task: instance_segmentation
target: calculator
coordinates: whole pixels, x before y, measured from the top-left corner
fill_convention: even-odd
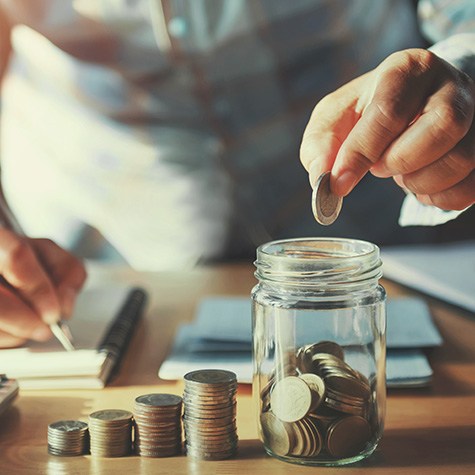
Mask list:
[[[8,379],[5,374],[0,374],[0,416],[11,404],[17,396],[19,391],[19,387],[17,381],[13,379]]]

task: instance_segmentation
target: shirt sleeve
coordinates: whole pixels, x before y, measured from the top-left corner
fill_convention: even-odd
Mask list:
[[[475,0],[420,0],[418,4],[418,15],[421,31],[426,38],[432,45],[429,49],[442,58],[469,75],[475,80]]]

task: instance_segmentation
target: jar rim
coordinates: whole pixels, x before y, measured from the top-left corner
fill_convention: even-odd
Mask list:
[[[318,258],[319,263],[325,260],[346,259],[350,259],[354,258],[359,259],[369,256],[375,253],[379,256],[379,247],[376,245],[367,241],[350,238],[316,237],[305,237],[301,238],[291,238],[278,240],[265,243],[261,245],[257,248],[257,254],[270,258],[300,260],[308,262],[309,258]],[[289,249],[284,249],[288,245],[296,245],[300,246],[304,244],[311,245],[305,249],[296,252]],[[326,251],[330,252],[330,246],[337,244],[341,246],[338,250],[331,249],[331,254],[322,254]],[[321,248],[312,247],[312,244],[319,244]],[[358,247],[363,250],[360,252],[355,252]],[[321,244],[326,244],[331,245],[326,248]],[[280,247],[281,251],[277,252]],[[349,251],[350,247],[353,251]]]
[[[379,247],[372,243],[361,240],[349,238],[306,237],[272,241],[259,246],[257,250],[256,269],[256,277],[261,281],[315,285],[327,284],[331,286],[351,283],[376,282],[382,276]]]

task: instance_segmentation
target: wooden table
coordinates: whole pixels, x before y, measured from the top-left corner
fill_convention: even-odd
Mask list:
[[[146,286],[152,293],[146,316],[134,337],[117,379],[104,390],[62,391],[23,391],[13,407],[0,418],[0,474],[48,474],[52,475],[129,473],[134,474],[247,474],[251,475],[329,473],[362,474],[475,474],[475,316],[429,299],[433,316],[444,338],[444,345],[432,351],[429,359],[436,373],[432,387],[424,390],[394,390],[389,392],[385,433],[377,451],[370,459],[345,468],[321,468],[302,467],[275,460],[266,455],[258,438],[250,386],[241,385],[238,392],[238,411],[239,453],[236,458],[217,462],[198,461],[186,456],[158,459],[150,459],[133,456],[117,459],[105,459],[88,456],[68,458],[47,455],[47,424],[60,419],[85,418],[91,411],[107,408],[132,409],[134,397],[151,392],[167,392],[182,394],[182,382],[166,382],[158,379],[157,370],[169,350],[177,324],[192,319],[196,304],[203,295],[248,295],[255,282],[252,266],[241,264],[199,269],[184,273],[137,273],[121,268],[92,268],[91,279],[100,281],[132,282]],[[397,285],[385,282],[389,295],[410,293]]]

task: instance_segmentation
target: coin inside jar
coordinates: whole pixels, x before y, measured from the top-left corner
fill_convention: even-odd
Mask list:
[[[312,396],[311,410],[315,410],[322,402],[325,396],[325,384],[323,380],[319,376],[312,373],[304,373],[300,375],[300,378],[304,380],[307,384],[311,390]]]
[[[284,456],[288,454],[292,447],[293,443],[291,434],[285,423],[281,421],[270,412],[266,412],[260,416],[261,425],[263,434],[263,439],[270,449],[277,455]]]
[[[317,222],[323,225],[330,225],[337,219],[342,208],[343,198],[336,195],[332,192],[330,185],[330,180],[331,172],[324,172],[318,179],[312,194],[312,211]]]
[[[287,422],[294,422],[303,418],[310,410],[313,402],[311,389],[303,379],[295,376],[289,376],[282,379],[276,383],[272,391],[270,399],[271,411],[281,420]]]
[[[359,416],[349,416],[338,420],[328,429],[327,438],[327,448],[333,457],[347,457],[357,455],[364,447],[371,437],[371,429],[367,420]]]

